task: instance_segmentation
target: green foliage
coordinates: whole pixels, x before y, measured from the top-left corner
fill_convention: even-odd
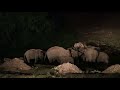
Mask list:
[[[111,30],[104,32],[98,31],[94,34],[91,34],[88,36],[86,41],[88,42],[92,42],[99,43],[101,45],[105,44],[106,45],[112,47],[114,47],[115,50],[115,48],[119,49],[120,47],[120,43],[119,30],[118,32],[110,31]],[[112,33],[110,36],[109,32],[113,32]],[[92,32],[91,31],[91,33],[92,33]]]
[[[0,40],[1,40],[0,42],[1,46],[9,48],[26,48],[35,47],[31,45],[34,43],[36,46],[36,44],[41,45],[41,48],[43,44],[41,43],[44,43],[46,39],[51,37],[53,35],[51,35],[54,29],[54,24],[53,22],[49,17],[47,12],[33,12],[35,13],[31,12],[10,12],[2,13],[1,11],[0,16]]]

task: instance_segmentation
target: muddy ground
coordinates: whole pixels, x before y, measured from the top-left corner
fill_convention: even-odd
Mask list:
[[[55,67],[51,65],[42,65],[38,64],[34,66],[37,66],[31,70],[25,71],[19,71],[15,72],[3,71],[0,72],[0,78],[120,78],[120,74],[103,74],[99,73],[93,74],[68,74],[60,76],[55,75],[50,73],[51,72],[51,68]]]

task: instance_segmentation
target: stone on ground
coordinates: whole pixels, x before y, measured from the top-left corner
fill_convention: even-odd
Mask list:
[[[109,67],[105,70],[101,73],[120,73],[120,65],[118,64],[114,65],[113,65]]]
[[[82,70],[80,69],[75,65],[68,62],[69,63],[64,63],[60,65],[59,65],[53,69],[56,70],[58,74],[62,74],[75,73],[82,73]]]
[[[11,71],[22,70],[28,70],[33,69],[31,67],[24,63],[24,61],[18,58],[16,58],[9,60],[7,62],[7,60],[2,64],[0,66],[3,70],[7,71]]]

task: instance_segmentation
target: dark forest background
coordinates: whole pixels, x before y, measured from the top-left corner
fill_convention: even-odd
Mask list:
[[[114,30],[117,30],[119,28],[120,24],[120,14],[118,13],[110,14],[112,13],[89,13],[85,12],[79,13],[75,13],[49,12],[0,12],[0,56],[3,57],[16,57],[23,56],[24,52],[29,49],[32,48],[39,48],[45,50],[46,50],[50,47],[57,45],[67,48],[68,47],[70,47],[76,42],[84,40],[85,39],[81,37],[79,33],[82,32],[89,32],[103,29],[104,28],[114,28]]]

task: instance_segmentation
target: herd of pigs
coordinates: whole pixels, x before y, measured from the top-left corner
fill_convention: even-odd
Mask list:
[[[99,47],[97,47],[90,45],[86,45],[86,44],[82,42],[77,42],[79,43],[76,43],[70,48],[65,49],[65,48],[58,46],[54,46],[50,48],[46,51],[44,51],[40,49],[30,49],[25,52],[24,57],[24,62],[29,65],[31,66],[35,66],[33,65],[38,63],[42,64],[55,65],[60,65],[64,63],[68,63],[68,62],[77,66],[80,67],[81,63],[85,62],[88,63],[92,63],[96,64],[96,65],[100,63],[100,64],[102,68],[102,64],[107,66],[109,62],[109,58],[108,54],[102,51],[101,51]]]
[[[79,72],[79,70],[80,70],[86,72],[90,72],[95,70],[100,71],[104,71],[107,67],[108,69],[109,61],[110,63],[110,59],[108,55],[108,54],[103,51],[102,51],[100,47],[91,45],[87,45],[86,43],[82,42],[78,42],[74,44],[73,45],[73,46],[69,48],[64,48],[60,46],[55,46],[51,47],[46,51],[45,51],[41,49],[30,49],[25,52],[23,57],[22,57],[18,59],[8,60],[8,58],[4,58],[4,62],[7,62],[1,65],[2,66],[6,67],[11,66],[12,68],[12,66],[16,67],[23,65],[23,67],[18,67],[21,68],[27,68],[24,70],[29,69],[26,67],[32,68],[36,67],[36,64],[49,65],[57,66],[59,67],[63,67],[59,70],[65,71],[68,70],[67,73],[70,70],[70,72]],[[72,68],[70,69],[70,67],[74,67]],[[92,65],[92,69],[89,69],[91,68]],[[79,69],[78,71],[77,66]],[[21,65],[18,64],[21,63]],[[91,67],[89,68],[87,67]],[[12,62],[9,62],[10,61]],[[16,65],[17,63],[17,66]]]

